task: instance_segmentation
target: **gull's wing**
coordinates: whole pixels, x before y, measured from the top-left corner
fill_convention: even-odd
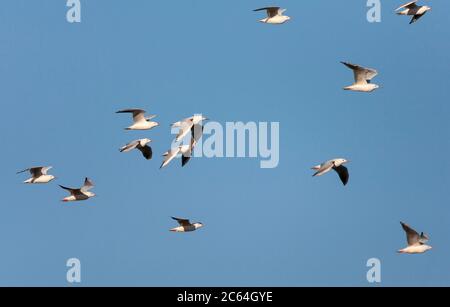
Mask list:
[[[31,168],[30,168],[17,172],[17,174],[23,173],[29,171],[31,175],[33,178],[37,178],[43,175],[44,173],[44,176],[51,167],[33,167]]]
[[[166,166],[177,156],[180,151],[180,148],[178,147],[176,148],[174,148],[165,153],[164,156],[165,158],[160,168],[162,168]]]
[[[426,12],[420,15],[414,15],[411,20],[409,24],[415,23],[417,21],[423,16],[424,16]]]
[[[194,125],[192,120],[188,120],[183,122],[182,121],[178,135],[176,137],[176,141],[178,142],[184,138],[191,130],[193,126]]]
[[[279,9],[278,13],[279,15],[283,15],[283,13],[287,11],[287,9]]]
[[[144,146],[139,146],[137,147],[142,153],[144,157],[148,160],[150,160],[152,157],[152,153],[153,155],[151,147],[147,145]]]
[[[374,78],[378,73],[376,70],[370,68],[366,68],[361,66],[345,62],[340,62],[349,68],[353,70],[354,74],[355,83],[358,84],[366,84],[370,82],[370,80]]]
[[[152,115],[145,117],[146,120],[149,121],[157,117],[157,115]]]
[[[81,191],[81,189],[77,189],[65,187],[66,186],[59,185],[61,188],[66,190],[70,192],[70,194],[74,196],[77,195],[82,194]]]
[[[344,166],[342,165],[338,167],[333,167],[333,168],[338,174],[341,180],[344,185],[345,186],[348,182],[349,178],[349,174],[348,169]]]
[[[429,238],[427,235],[422,232],[421,232],[420,236],[419,241],[420,244],[424,244],[428,242]]]
[[[201,138],[203,134],[204,126],[199,124],[195,124],[191,129],[191,132],[192,138],[196,143]],[[191,141],[191,146],[192,144],[192,140]]]
[[[86,176],[84,184],[80,190],[83,192],[85,192],[93,188],[94,187],[94,183],[88,178]]]
[[[130,142],[130,143],[126,145],[121,148],[120,147],[120,152],[128,152],[136,148],[139,144],[139,140],[135,140],[137,141]]]
[[[52,170],[52,166],[46,166],[48,167],[43,167],[41,168],[41,172],[43,175],[47,175],[47,173],[51,168]]]
[[[37,178],[43,175],[43,167],[32,167],[34,168],[30,168],[30,172],[33,178]]]
[[[115,112],[118,113],[132,113],[134,123],[135,122],[147,121],[146,120],[144,114],[145,114],[145,110],[139,109],[124,109],[126,110],[122,110]]]
[[[414,0],[416,1],[412,1],[405,4],[397,8],[396,11],[401,10],[399,9],[405,8],[410,9],[415,8],[417,7],[416,2],[419,0]]]
[[[280,7],[265,7],[263,8],[256,9],[253,11],[259,11],[266,10],[268,17],[270,18],[274,17],[278,15],[280,10]]]
[[[184,167],[189,161],[191,157],[190,155],[188,156],[182,155],[182,167]]]
[[[171,218],[173,219],[179,223],[181,227],[182,226],[190,226],[191,224],[189,220],[190,219],[185,219],[173,217]]]
[[[420,238],[419,234],[413,229],[408,225],[402,222],[400,222],[402,227],[406,233],[407,237],[408,246],[416,245],[420,244],[419,240]]]

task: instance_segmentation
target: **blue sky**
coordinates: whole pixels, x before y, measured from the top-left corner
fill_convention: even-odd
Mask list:
[[[448,89],[450,85],[450,49],[447,1],[427,1],[434,9],[415,24],[408,26],[409,18],[392,13],[402,1],[382,1],[382,23],[367,23],[365,1],[290,1],[277,1],[293,19],[283,26],[262,25],[256,21],[264,15],[251,10],[274,3],[263,1],[192,1],[82,1],[82,23],[70,25],[66,20],[66,0],[5,0],[0,11],[0,81],[2,156],[0,235],[0,285],[67,285],[65,262],[72,257],[81,259],[83,286],[270,286],[351,285],[366,286],[366,261],[373,257],[381,259],[382,286],[450,285],[449,188],[450,149]],[[258,159],[193,159],[183,170],[177,162],[160,171],[161,154],[169,148],[172,138],[168,124],[196,113],[202,113],[215,121],[280,121],[280,165],[274,169],[260,169]],[[338,61],[348,61],[379,69],[375,82],[384,87],[371,94],[350,93],[341,89],[352,82],[352,73]],[[395,251],[407,244],[399,220],[429,234],[433,251],[417,256],[398,255]],[[147,132],[123,132],[130,121],[129,116],[113,114],[120,108],[140,107],[158,115],[161,126]],[[350,159],[350,182],[344,189],[335,174],[312,179],[310,167],[336,156]],[[69,206],[59,201],[67,194],[56,185],[79,186],[86,175],[93,179],[98,198]],[[58,180],[47,185],[26,186],[15,172],[33,165],[51,165]],[[153,140],[154,159],[147,162],[136,153],[120,154],[117,149],[128,141],[146,136]],[[202,221],[206,227],[194,233],[177,235],[167,230],[174,226],[171,215]]]

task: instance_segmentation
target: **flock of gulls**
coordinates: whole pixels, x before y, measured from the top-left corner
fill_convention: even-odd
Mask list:
[[[181,156],[181,165],[185,166],[190,159],[194,148],[201,137],[203,132],[202,122],[209,119],[200,115],[195,115],[172,124],[171,128],[180,128],[175,140],[178,143],[191,133],[189,144],[175,146],[163,154],[164,158],[160,168],[166,167],[174,158]],[[345,62],[340,62],[353,71],[354,77],[354,83],[343,88],[344,90],[369,93],[379,88],[379,85],[371,83],[372,79],[378,75],[377,70]],[[414,254],[426,252],[433,247],[426,245],[429,238],[426,234],[417,232],[405,223],[400,222],[403,229],[406,233],[408,246],[397,251],[401,253]],[[333,170],[337,173],[343,185],[347,185],[349,178],[349,171],[345,165],[350,161],[343,158],[333,159],[312,167],[315,172],[312,177],[321,176]],[[145,116],[146,111],[142,109],[126,109],[115,112],[119,114],[125,113],[133,116],[133,124],[124,130],[150,130],[160,125],[153,120],[157,115]],[[85,178],[82,188],[70,188],[60,185],[62,189],[67,191],[71,194],[61,200],[65,202],[83,201],[96,196],[90,190],[95,186],[90,178]],[[29,172],[31,177],[23,182],[27,184],[44,184],[54,180],[55,176],[48,174],[52,166],[32,167],[17,173]],[[267,24],[283,24],[290,20],[289,16],[283,15],[286,10],[279,7],[266,7],[253,10],[256,12],[265,11],[268,16],[258,21]],[[431,9],[430,7],[417,5],[418,0],[401,5],[397,10],[397,14],[412,16],[411,24],[415,22]],[[153,156],[152,149],[149,144],[153,141],[147,138],[132,141],[120,148],[120,152],[129,152],[136,149],[140,151],[145,159],[150,160]],[[180,225],[169,230],[173,232],[191,232],[203,227],[203,223],[197,222],[191,223],[189,219],[172,217]]]
[[[202,123],[209,119],[201,115],[196,115],[186,118],[172,124],[171,127],[180,129],[174,141],[178,143],[190,134],[190,141],[188,145],[179,145],[170,149],[162,155],[164,158],[160,168],[164,168],[175,158],[181,155],[182,167],[190,160],[193,150],[203,133],[203,127]],[[146,111],[142,109],[126,109],[115,112],[118,114],[131,114],[133,119],[133,124],[124,130],[150,130],[160,125],[153,120],[157,115],[145,116]],[[86,177],[83,186],[79,188],[70,188],[62,185],[58,185],[71,194],[61,200],[64,202],[84,201],[96,196],[94,192],[89,191],[94,187],[93,181]],[[55,179],[55,176],[48,174],[48,171],[53,168],[50,166],[41,166],[39,167],[32,167],[21,171],[16,174],[27,172],[31,173],[31,177],[23,182],[27,184],[43,184],[48,183]],[[152,142],[149,138],[135,140],[130,142],[119,149],[120,152],[129,152],[135,149],[140,151],[145,159],[150,160],[153,156],[152,148],[148,145]],[[187,219],[171,217],[179,223],[179,226],[169,230],[175,232],[190,232],[202,227],[204,225],[198,222],[192,223]]]

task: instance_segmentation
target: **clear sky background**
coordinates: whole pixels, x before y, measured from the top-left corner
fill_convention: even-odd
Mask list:
[[[66,20],[66,0],[4,0],[0,10],[0,79],[2,162],[0,220],[0,285],[66,285],[66,260],[73,257],[81,259],[83,286],[270,286],[351,285],[366,286],[366,261],[373,257],[381,259],[382,286],[450,285],[450,205],[449,201],[450,135],[449,124],[450,52],[449,1],[423,1],[434,8],[414,25],[408,25],[410,17],[396,16],[393,11],[402,1],[382,1],[382,22],[374,25],[366,21],[366,1],[231,1],[94,1],[82,0],[82,23],[70,25]],[[179,159],[160,171],[161,155],[171,145],[170,123],[200,112],[215,121],[280,121],[280,165],[274,169],[259,169],[259,159],[194,159],[182,170]],[[352,73],[338,61],[347,61],[378,69],[379,73],[374,82],[384,87],[367,95],[341,90],[352,82]],[[399,220],[429,234],[433,250],[423,255],[397,255],[396,250],[407,245]],[[161,126],[146,132],[125,132],[131,118],[113,112],[128,107],[144,108],[157,116]],[[312,179],[311,166],[335,157],[349,158],[350,183],[344,188],[335,173]],[[67,193],[56,184],[78,187],[86,175],[93,179],[98,197],[85,202],[66,205],[60,201]],[[57,180],[47,185],[29,186],[22,184],[27,174],[15,175],[17,171],[35,165],[52,165]],[[251,11],[256,8],[274,4],[287,8],[291,21],[279,27],[257,23],[265,14]],[[138,153],[120,154],[117,148],[141,136],[153,139],[154,159],[146,162]],[[178,234],[167,231],[176,225],[169,216],[187,217],[206,225],[195,233]]]

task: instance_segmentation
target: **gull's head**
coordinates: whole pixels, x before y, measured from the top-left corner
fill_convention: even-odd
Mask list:
[[[84,193],[90,198],[93,197],[97,196],[96,195],[96,194],[92,192],[88,192],[90,191]]]
[[[147,138],[143,138],[145,139],[141,139],[140,144],[141,142],[141,146],[144,146],[151,142],[151,140]]]
[[[197,222],[193,224],[196,229],[201,228],[204,226],[203,223]]]
[[[427,251],[432,249],[432,247],[428,245],[426,245],[426,249],[425,250]]]
[[[432,10],[432,8],[428,6],[424,6],[425,10],[428,11]]]
[[[203,121],[205,121],[209,120],[208,118],[202,115],[201,115],[197,114],[199,115],[194,115],[192,118],[192,122],[195,124],[197,124]]]
[[[337,159],[334,162],[335,166],[339,166],[345,164],[349,162],[348,160],[341,158]]]
[[[56,177],[52,175],[48,175],[49,177],[48,176],[49,180],[50,181],[56,179]]]

